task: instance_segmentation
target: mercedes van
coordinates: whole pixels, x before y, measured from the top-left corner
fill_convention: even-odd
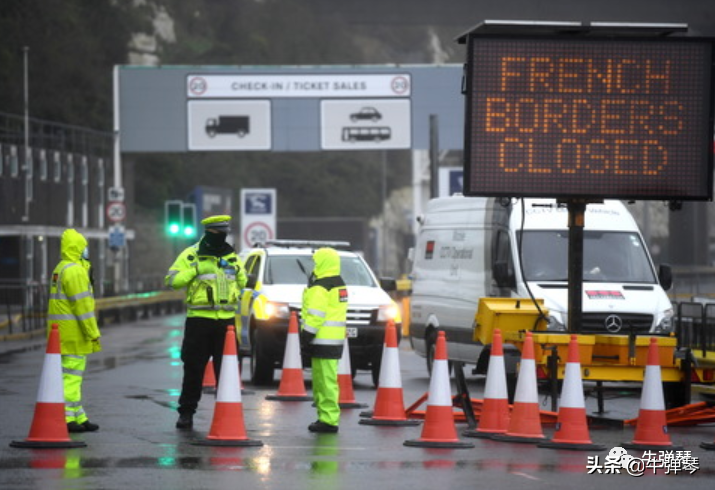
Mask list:
[[[484,373],[488,364],[488,349],[472,338],[479,297],[509,297],[542,299],[548,314],[547,329],[556,332],[568,332],[568,210],[549,199],[508,199],[453,196],[431,200],[422,218],[416,244],[411,254],[413,259],[410,337],[412,348],[427,360],[427,368],[431,371],[436,336],[439,329],[446,333],[449,359],[476,365],[475,372]],[[600,204],[588,204],[584,216],[582,311],[581,333],[669,335],[673,329],[673,308],[665,292],[672,283],[671,269],[664,265],[656,270],[635,220],[621,201],[607,200]]]

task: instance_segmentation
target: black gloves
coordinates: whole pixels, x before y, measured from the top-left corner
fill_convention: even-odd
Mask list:
[[[309,332],[301,329],[299,336],[300,338],[301,350],[304,355],[311,355],[311,341],[315,338],[315,334]]]

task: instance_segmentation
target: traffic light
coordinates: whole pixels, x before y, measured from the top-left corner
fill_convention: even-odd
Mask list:
[[[183,236],[186,238],[194,238],[196,235],[196,207],[194,203],[183,203],[182,211],[183,223]]]
[[[165,201],[165,225],[166,233],[170,236],[179,236],[182,231],[183,223],[183,202],[178,200]]]

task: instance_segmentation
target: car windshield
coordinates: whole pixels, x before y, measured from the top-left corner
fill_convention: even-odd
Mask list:
[[[313,262],[311,256],[305,255],[282,255],[270,257],[266,264],[265,278],[264,283],[268,285],[279,284],[295,284],[306,285],[313,268]],[[348,286],[363,286],[376,287],[377,285],[364,262],[359,257],[341,256],[341,276]]]
[[[583,254],[583,280],[591,282],[646,283],[655,283],[656,279],[644,246],[637,233],[627,232],[610,232],[584,231]],[[546,230],[542,231],[527,231],[523,233],[522,253],[524,274],[527,281],[567,281],[568,231]]]

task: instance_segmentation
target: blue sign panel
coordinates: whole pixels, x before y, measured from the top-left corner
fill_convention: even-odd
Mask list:
[[[246,192],[244,196],[244,206],[245,214],[272,214],[273,210],[272,193],[256,192]]]

